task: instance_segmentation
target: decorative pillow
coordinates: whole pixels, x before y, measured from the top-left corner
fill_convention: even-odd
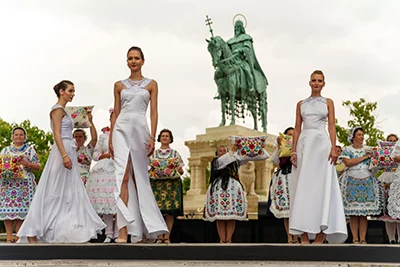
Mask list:
[[[377,143],[378,147],[390,147],[395,146],[396,142],[391,142],[387,141],[377,140]]]
[[[371,156],[370,169],[378,168],[376,169],[382,169],[397,168],[398,164],[392,160],[391,156],[393,148],[394,147],[385,146],[387,147],[376,147],[372,148],[373,154],[372,158]]]
[[[0,176],[1,178],[14,179],[18,179],[24,178],[26,177],[26,173],[23,167],[20,163],[20,162],[23,158],[23,156],[19,155],[0,155]]]
[[[74,127],[77,128],[89,128],[91,127],[91,123],[89,122],[88,115],[89,112],[92,112],[94,106],[73,106],[71,107],[67,107],[65,108],[72,118],[74,122]]]
[[[168,159],[151,159],[149,165],[150,165],[149,176],[150,178],[155,179],[162,179],[179,178],[180,176],[179,172],[175,169],[180,166],[180,160],[177,158],[170,158]]]
[[[269,154],[265,151],[264,147],[266,139],[269,137],[265,136],[249,137],[233,136],[228,137],[231,139],[232,143],[238,146],[238,149],[236,153],[244,160],[264,160],[268,158],[269,158]]]
[[[279,158],[286,157],[290,157],[292,152],[292,136],[286,135],[282,133],[279,133],[279,135],[281,138],[280,146],[281,150],[279,156]]]

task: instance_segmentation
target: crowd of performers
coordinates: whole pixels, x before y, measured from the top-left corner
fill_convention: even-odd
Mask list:
[[[24,179],[1,179],[0,206],[0,220],[4,220],[8,242],[83,243],[95,238],[105,229],[105,242],[127,243],[129,234],[132,242],[170,243],[170,235],[175,217],[183,215],[183,198],[181,177],[184,164],[178,152],[170,147],[173,142],[173,133],[165,128],[156,135],[158,115],[157,105],[158,87],[155,81],[144,77],[141,70],[145,61],[142,49],[133,46],[127,52],[127,64],[131,73],[129,78],[116,82],[114,88],[114,108],[110,110],[110,126],[102,128],[102,134],[98,136],[90,113],[90,142],[82,129],[74,129],[73,120],[65,109],[67,103],[72,101],[75,94],[74,84],[66,79],[53,87],[59,101],[50,110],[50,120],[54,138],[54,143],[37,187],[33,171],[39,171],[41,167],[36,151],[25,143],[28,138],[26,130],[21,127],[14,128],[11,134],[13,144],[2,149],[1,155],[24,155],[20,163],[25,167],[26,175]],[[354,243],[365,244],[369,216],[385,222],[390,243],[396,244],[396,228],[399,233],[400,206],[397,201],[400,197],[400,173],[395,169],[386,169],[379,177],[368,168],[372,153],[370,148],[364,145],[364,129],[356,126],[349,135],[350,146],[342,148],[336,145],[334,105],[333,100],[321,96],[321,91],[325,85],[325,77],[321,71],[314,71],[310,78],[311,96],[297,103],[295,128],[289,127],[278,137],[276,149],[270,159],[279,166],[274,174],[270,191],[271,204],[270,209],[276,218],[283,218],[289,243],[344,243],[348,237],[347,226],[349,221]],[[248,161],[237,155],[238,145],[230,147],[219,146],[211,166],[211,175],[204,208],[204,219],[211,222],[215,221],[221,243],[231,243],[236,220],[248,220],[246,195],[238,177],[238,168]],[[400,144],[396,135],[391,133],[386,140],[393,145],[392,159],[400,163]],[[292,143],[290,155],[280,156],[282,139],[291,135]],[[173,166],[173,173],[158,173],[155,168],[162,163]],[[146,112],[150,103],[150,130],[147,124]],[[14,226],[17,234],[14,241],[13,234]],[[156,140],[161,146],[155,150]],[[92,160],[97,162],[91,169]]]

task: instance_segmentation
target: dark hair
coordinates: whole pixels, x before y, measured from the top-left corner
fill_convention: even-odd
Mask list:
[[[168,129],[164,129],[162,130],[161,130],[157,138],[157,141],[160,142],[161,142],[161,137],[162,133],[166,133],[165,132],[169,133],[170,137],[170,144],[173,143],[173,136],[172,132]]]
[[[68,85],[74,85],[71,81],[67,80],[62,80],[62,81],[55,85],[54,88],[53,88],[58,98],[60,97],[60,90],[64,90],[63,91],[67,89]]]
[[[386,139],[387,142],[389,138],[393,136],[394,138],[395,136],[397,142],[399,139],[397,135],[392,133],[388,135]]]
[[[22,127],[20,126],[18,126],[12,129],[11,139],[12,139],[15,131],[18,130],[22,130],[24,134],[24,139],[26,142],[27,138],[27,134],[26,130]]]
[[[352,144],[353,142],[353,140],[355,136],[358,131],[362,131],[364,134],[364,129],[361,127],[357,127],[353,133],[351,141]]]
[[[294,130],[294,128],[292,127],[288,127],[284,132],[284,134],[287,134],[290,130]]]
[[[80,129],[76,129],[75,131],[74,129],[73,135],[78,132],[82,132],[84,136],[85,141],[87,138],[86,132],[84,130]]]
[[[336,148],[340,148],[342,151],[342,147],[340,145],[336,145]]]
[[[128,50],[127,54],[129,54],[129,52],[134,51],[138,51],[140,54],[142,59],[145,60],[144,55],[141,48],[134,46],[133,46]]]

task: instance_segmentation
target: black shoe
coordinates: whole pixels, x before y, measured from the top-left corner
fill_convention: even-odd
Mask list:
[[[396,244],[396,241],[395,240],[391,240],[390,243],[391,244]]]

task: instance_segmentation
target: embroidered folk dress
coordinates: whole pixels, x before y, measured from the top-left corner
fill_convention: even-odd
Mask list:
[[[93,155],[93,159],[97,162],[93,167],[86,185],[87,194],[92,205],[96,212],[103,215],[109,214],[113,215],[117,213],[117,208],[115,196],[116,187],[115,170],[114,160],[110,158],[104,158],[100,160],[99,157],[103,154],[108,152],[109,136],[109,132],[100,135],[97,143],[94,150]]]
[[[236,153],[228,152],[217,159],[218,171],[228,167],[230,175],[226,188],[223,188],[222,183],[222,178],[217,180],[214,185],[211,182],[207,191],[204,212],[204,220],[212,222],[216,220],[238,220],[243,221],[248,220],[248,216],[246,194],[239,180],[238,172],[239,166],[244,164],[248,161],[243,161]]]
[[[157,204],[162,214],[164,215],[166,214],[174,216],[183,216],[183,200],[182,181],[180,177],[169,178],[159,177],[162,179],[150,179],[150,181]],[[156,149],[153,154],[149,160],[151,162],[152,159],[168,159],[175,158],[179,159],[180,165],[182,168],[184,165],[183,160],[178,152],[173,149],[169,148],[167,149]]]
[[[272,162],[280,166],[278,170],[273,174],[271,187],[270,189],[271,203],[270,210],[276,218],[289,218],[290,204],[289,185],[289,181],[291,176],[291,172],[292,166],[289,158],[285,157],[283,158],[279,158],[280,151],[277,147],[271,157]]]
[[[343,200],[344,208],[346,216],[363,216],[380,215],[383,211],[383,188],[380,181],[370,172],[369,167],[370,160],[367,159],[354,166],[346,168],[340,179],[341,189]],[[352,159],[362,157],[366,155],[367,146],[357,149],[352,146],[345,146],[340,157],[342,159]]]
[[[0,189],[0,220],[24,220],[27,214],[36,189],[35,177],[29,168],[25,168],[27,176],[22,179],[8,179],[4,178],[0,179],[1,186]],[[15,155],[24,155],[25,159],[26,160],[31,163],[40,164],[38,157],[34,148],[25,144],[20,149],[12,145],[4,148],[0,154]]]
[[[90,176],[90,169],[93,153],[93,149],[90,144],[86,146],[81,146],[77,151],[77,160],[79,168],[82,181],[85,186]]]
[[[388,194],[388,196],[389,194],[387,207],[388,213],[391,218],[396,220],[396,222],[399,222],[400,216],[400,168],[397,168],[391,184],[390,183],[390,188]],[[392,158],[400,156],[400,141],[398,141],[394,147],[391,156]]]

